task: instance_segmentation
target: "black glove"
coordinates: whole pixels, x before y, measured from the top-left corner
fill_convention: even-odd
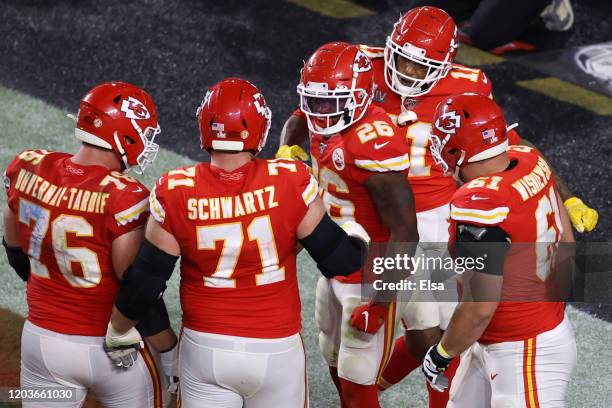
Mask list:
[[[422,370],[425,375],[427,380],[433,389],[439,392],[443,392],[449,385],[449,381],[443,374],[450,364],[453,358],[447,358],[440,353],[438,349],[438,344],[437,344],[429,348],[422,365]]]

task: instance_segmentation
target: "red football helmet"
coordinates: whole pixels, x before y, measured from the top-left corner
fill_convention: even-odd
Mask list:
[[[324,135],[330,135],[340,132],[360,120],[365,113],[370,103],[373,85],[373,73],[371,60],[357,46],[341,42],[333,42],[321,46],[308,60],[302,69],[300,82],[297,88],[301,103],[301,110],[305,113],[310,131]]]
[[[271,111],[268,107],[263,96],[255,86],[246,80],[235,78],[227,78],[212,86],[205,96],[196,114],[198,118],[200,133],[201,147],[209,152],[213,150],[228,151],[252,151],[256,154],[264,147],[271,124]]]
[[[140,88],[131,84],[120,82],[107,82],[93,88],[82,98],[76,121],[75,136],[84,142],[89,144],[114,151],[127,170],[133,168],[139,175],[155,160],[159,147],[153,140],[160,132],[155,104],[149,94]]]
[[[431,131],[431,142],[430,149],[437,164],[441,165],[446,173],[451,173],[457,176],[460,168],[464,163],[471,163],[491,158],[505,152],[508,146],[507,128],[502,109],[491,99],[485,95],[467,93],[451,96],[437,105],[434,115]]]
[[[434,7],[425,6],[412,9],[402,16],[394,26],[392,34],[387,37],[385,52],[385,81],[392,90],[403,96],[414,97],[427,94],[438,81],[446,76],[451,68],[458,47],[457,30],[455,22],[444,10]],[[399,71],[397,67],[397,62],[400,57],[422,66],[426,68],[426,74],[422,79],[411,76]]]

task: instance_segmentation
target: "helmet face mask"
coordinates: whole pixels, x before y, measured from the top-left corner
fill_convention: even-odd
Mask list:
[[[360,119],[363,115],[370,101],[368,94],[365,89],[350,89],[341,88],[334,90],[328,90],[326,84],[306,85],[301,84],[296,88],[300,97],[300,104],[301,110],[305,113],[309,131],[323,135],[330,135],[338,133],[347,128]],[[361,109],[360,116],[356,116],[357,109]]]
[[[148,127],[145,131],[141,133],[141,137],[145,146],[143,150],[140,154],[137,159],[137,165],[133,168],[135,173],[139,174],[143,174],[146,168],[154,162],[157,156],[159,149],[159,145],[154,142],[155,137],[162,131],[159,126],[156,128]]]
[[[445,176],[453,176],[456,180],[460,180],[459,175],[460,170],[465,158],[465,151],[459,149],[454,147],[448,146],[448,143],[451,136],[447,135],[442,141],[437,135],[431,134],[430,137],[430,150],[435,164],[441,167]]]
[[[443,10],[435,7],[424,6],[411,9],[397,21],[391,34],[387,37],[384,54],[385,60],[385,81],[388,87],[403,97],[416,97],[428,93],[440,80],[446,76],[452,67],[452,63],[458,46],[456,22]],[[418,65],[423,74],[418,77],[403,71],[399,65],[400,58]]]
[[[314,133],[326,136],[330,136],[343,131],[359,121],[365,114],[371,102],[371,96],[373,85],[373,74],[371,61],[357,46],[340,42],[324,44],[305,63],[297,89],[300,99],[300,108],[306,117],[309,130]]]
[[[446,76],[452,67],[452,63],[448,60],[449,54],[446,61],[438,61],[426,57],[424,50],[407,43],[401,46],[393,41],[391,37],[388,37],[384,53],[385,63],[385,79],[387,86],[400,95],[407,97],[414,97],[423,95],[429,92],[440,80]],[[409,75],[402,71],[398,66],[398,62],[399,58],[403,58],[423,68],[425,75],[421,78]]]

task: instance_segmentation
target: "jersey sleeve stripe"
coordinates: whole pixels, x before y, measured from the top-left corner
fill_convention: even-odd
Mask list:
[[[373,171],[383,172],[390,171],[402,171],[408,169],[410,166],[409,154],[405,154],[405,155],[384,160],[380,161],[376,160],[360,160],[356,159],[354,162],[357,167],[368,170]]]
[[[148,210],[148,199],[146,198],[141,201],[133,206],[119,213],[115,214],[115,218],[116,222],[120,225],[124,225],[134,220],[139,218],[140,215]]]
[[[505,220],[509,212],[509,207],[499,207],[489,210],[483,210],[460,208],[451,205],[451,218],[457,221],[470,221],[485,224],[497,224]]]
[[[150,210],[151,214],[156,221],[160,223],[163,223],[165,219],[165,211],[156,196],[156,190],[157,189],[153,188],[150,194],[149,199]]]
[[[302,197],[304,202],[306,206],[309,206],[312,201],[316,198],[318,190],[318,184],[316,180],[311,175],[309,184],[302,194]]]

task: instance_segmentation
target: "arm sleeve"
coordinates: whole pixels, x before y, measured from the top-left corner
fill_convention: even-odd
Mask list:
[[[171,227],[171,211],[169,211],[168,201],[167,176],[163,175],[156,183],[149,196],[149,207],[151,215],[166,231],[174,235],[174,233]]]
[[[480,259],[479,265],[483,268],[476,268],[476,271],[491,274],[502,275],[506,253],[509,249],[511,238],[503,228],[503,224],[509,215],[510,209],[504,194],[485,188],[461,189],[459,194],[454,197],[451,203],[451,224],[454,228],[455,242],[450,245],[449,249],[454,257]]]
[[[155,301],[155,302],[144,318],[137,323],[135,327],[142,336],[146,337],[155,335],[169,328],[170,324],[169,316],[162,296]]]
[[[135,229],[142,227],[146,222],[149,214],[148,197],[148,189],[139,183],[130,183],[122,190],[112,190],[109,205],[110,216],[107,223],[112,239],[116,238]]]
[[[318,183],[311,173],[311,169],[304,163],[299,161],[287,160],[287,163],[296,165],[296,172],[289,173],[289,177],[286,179],[294,193],[293,193],[296,198],[295,205],[290,211],[295,215],[296,225],[299,224],[306,214],[309,206],[316,198],[318,194]]]
[[[482,188],[468,189],[462,194],[452,200],[450,218],[458,224],[471,224],[481,226],[498,226],[506,220],[510,211],[507,200],[504,200],[501,194],[491,194],[490,190]]]
[[[410,166],[409,146],[401,131],[391,121],[385,114],[370,122],[366,122],[362,124],[353,131],[357,132],[350,137],[348,147],[353,157],[354,163],[356,170],[356,178],[363,182],[375,173],[394,172],[404,172],[408,170]],[[364,126],[371,127],[370,133],[364,130]],[[382,124],[384,131],[377,131],[377,126],[380,128]],[[385,132],[392,131],[391,135]],[[386,135],[379,135],[383,133]]]
[[[482,268],[475,267],[477,271],[483,273],[501,276],[504,270],[505,256],[510,246],[508,234],[503,229],[498,226],[492,226],[488,227],[465,224],[457,224],[455,248],[453,252],[455,259],[459,257],[468,259],[481,260],[474,265],[482,265]]]
[[[317,196],[318,192],[318,184],[316,180],[313,176],[311,170],[305,163],[295,161],[298,169],[298,176],[295,185],[298,193],[300,193],[303,203],[307,208]]]

